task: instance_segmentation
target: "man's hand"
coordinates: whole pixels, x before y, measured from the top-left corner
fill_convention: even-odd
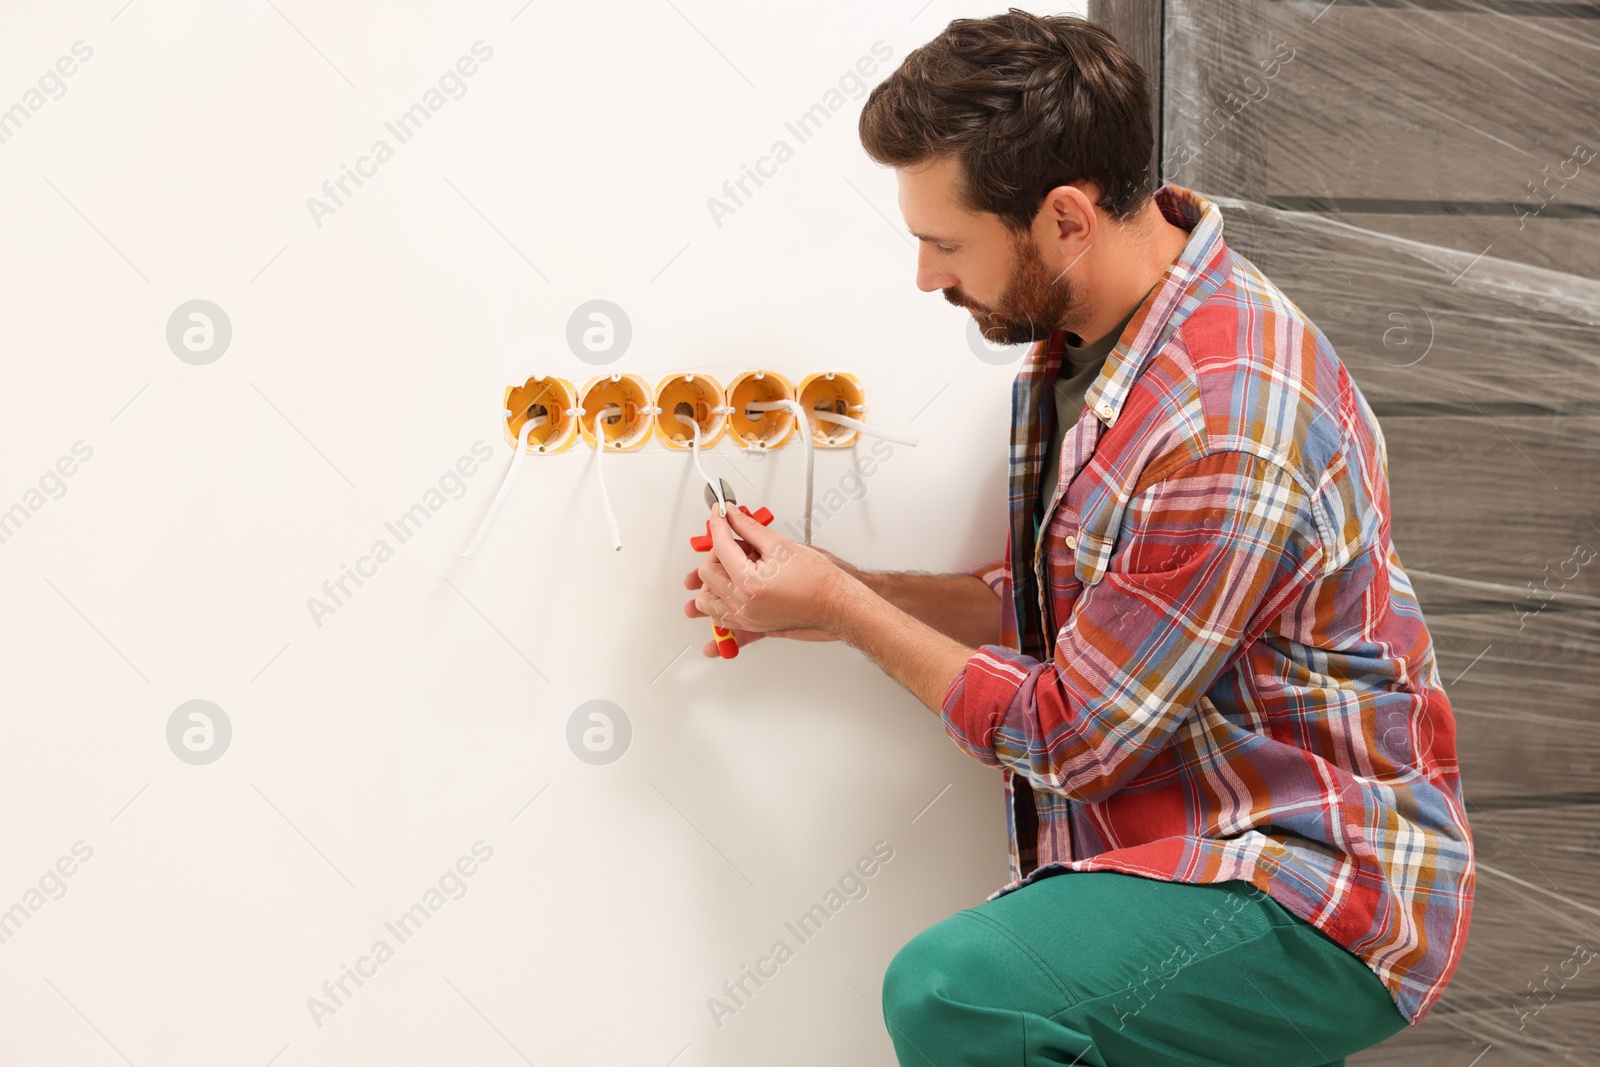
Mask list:
[[[810,640],[841,639],[864,653],[936,713],[941,713],[943,699],[977,650],[919,620],[880,595],[828,553],[786,539],[734,509],[724,519],[713,506],[709,523],[713,546],[703,565],[684,582],[701,591],[685,610],[690,616],[703,615],[736,633],[741,640],[776,634]],[[986,615],[993,612],[994,594],[981,581],[963,575],[961,584],[981,590]],[[716,655],[715,641],[703,646],[706,656]]]
[[[684,606],[688,617],[707,617],[732,630],[741,647],[768,635],[810,641],[833,641],[839,638],[827,625],[842,577],[860,580],[861,571],[825,550],[805,546],[778,535],[731,507],[725,520],[715,506],[710,510],[713,547],[700,567],[686,575],[684,586],[702,592]],[[715,640],[702,647],[704,656],[719,656]]]

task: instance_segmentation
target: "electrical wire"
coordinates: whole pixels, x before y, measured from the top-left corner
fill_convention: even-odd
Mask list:
[[[620,534],[616,518],[609,499],[602,469],[602,460],[605,449],[606,439],[601,423],[601,419],[614,412],[619,417],[622,412],[621,407],[614,403],[605,405],[596,412],[594,419],[594,433],[597,451],[595,468],[603,505],[609,524],[614,550],[621,551]]]
[[[821,420],[842,425],[867,435],[913,446],[918,445],[918,439],[912,436],[889,431],[870,425],[851,417],[822,410],[818,410],[813,413]]]
[[[814,483],[814,443],[806,410],[801,404],[793,400],[784,399],[772,401],[747,403],[746,410],[761,411],[790,410],[799,422],[806,453],[805,490],[803,531],[803,543],[809,546],[811,542]]]
[[[725,517],[727,513],[727,505],[719,482],[711,479],[700,460],[701,436],[701,428],[697,420],[692,417],[693,407],[684,401],[675,406],[674,415],[678,420],[691,428],[693,432],[692,447],[693,462],[701,477],[707,482],[719,504],[719,513]],[[685,414],[681,409],[688,408],[690,414]]]
[[[796,415],[806,447],[805,510],[803,528],[803,543],[810,546],[814,489],[814,457],[815,445],[806,409],[794,399],[747,403],[745,408],[750,411],[790,410]],[[808,413],[822,421],[838,424],[865,434],[913,446],[918,444],[917,438],[872,426],[854,418],[819,409]]]
[[[551,421],[547,416],[533,416],[525,421],[519,433],[518,444],[506,474],[488,511],[461,558],[472,559],[483,544],[518,475],[532,430]],[[810,546],[814,492],[815,444],[807,411],[799,402],[787,399],[746,404],[746,411],[789,410],[798,421],[806,452],[805,499],[803,543]],[[603,406],[595,415],[594,431],[597,453],[595,466],[597,479],[615,551],[621,549],[620,532],[604,479],[602,465],[606,439],[601,423],[602,418],[621,414],[621,407],[614,403]],[[692,460],[699,475],[711,488],[723,516],[728,512],[720,482],[708,476],[701,459],[701,427],[698,421],[677,408],[690,406],[683,403],[674,409],[674,417],[692,430]],[[918,438],[877,428],[855,418],[817,409],[812,414],[822,421],[847,427],[861,433],[913,446],[918,444]]]
[[[528,418],[522,426],[509,468],[490,507],[470,543],[461,558],[472,559],[483,543],[517,477],[526,450],[531,430],[549,422],[549,417],[541,415]]]

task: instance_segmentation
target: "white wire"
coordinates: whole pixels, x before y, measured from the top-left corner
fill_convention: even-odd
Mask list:
[[[472,559],[484,541],[515,481],[526,450],[531,430],[550,421],[547,416],[535,416],[525,421],[519,434],[518,443],[506,474],[490,507],[469,545],[462,554],[462,558]]]
[[[525,421],[519,433],[518,444],[506,474],[491,505],[462,558],[472,559],[483,544],[517,478],[531,431],[549,422],[548,416],[535,416]],[[793,400],[748,403],[745,409],[759,411],[788,410],[794,413],[800,425],[806,451],[804,543],[810,546],[814,488],[814,442],[805,407]],[[605,437],[600,421],[604,416],[622,411],[617,404],[609,404],[600,409],[595,416],[594,434],[597,446],[596,473],[615,551],[621,549],[620,533],[604,480],[602,458],[605,448]],[[869,435],[914,446],[919,442],[916,438],[876,428],[851,417],[819,410],[813,413],[823,421],[838,424]],[[675,418],[692,429],[692,460],[700,476],[711,488],[725,516],[727,505],[719,482],[711,478],[700,461],[701,426],[694,418],[674,411]]]
[[[855,418],[826,411],[819,410],[814,412],[815,416],[824,421],[836,423],[869,435],[913,446],[918,445],[918,438],[889,431],[869,425]]]
[[[714,495],[720,507],[720,514],[725,517],[727,513],[727,505],[720,484],[712,480],[705,470],[700,460],[700,426],[698,421],[691,417],[675,411],[674,415],[681,422],[691,427],[693,432],[692,449],[693,462],[699,473],[711,488]]]
[[[794,413],[800,425],[806,454],[805,493],[803,531],[803,543],[809,546],[811,541],[814,474],[814,444],[806,409],[795,400],[777,400],[765,402],[753,402],[745,405],[746,409],[758,411],[789,410]]]
[[[621,407],[616,404],[608,404],[600,408],[596,413],[594,420],[594,433],[597,450],[595,469],[603,504],[609,524],[614,550],[621,551],[620,535],[616,518],[610,503],[602,470],[602,461],[605,450],[606,439],[600,420],[611,412],[621,413]]]

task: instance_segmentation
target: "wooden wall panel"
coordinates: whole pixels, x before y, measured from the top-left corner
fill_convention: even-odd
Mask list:
[[[1161,22],[1162,178],[1220,200],[1227,243],[1251,261],[1323,330],[1375,409],[1388,446],[1394,541],[1424,609],[1455,715],[1463,785],[1480,865],[1474,917],[1464,959],[1443,999],[1422,1024],[1350,1059],[1351,1064],[1456,1067],[1589,1062],[1600,1043],[1600,956],[1536,1001],[1527,989],[1571,961],[1576,945],[1600,953],[1600,593],[1600,240],[1600,157],[1546,187],[1547,205],[1526,187],[1561,169],[1577,141],[1600,148],[1600,5],[1478,0],[1250,0],[1227,4],[1165,0]],[[1151,34],[1152,19],[1128,21],[1129,32]]]
[[[1324,0],[1247,0],[1220,6],[1200,0],[1166,0],[1163,77],[1166,179],[1206,191],[1264,202],[1273,194],[1351,199],[1460,201],[1509,205],[1523,200],[1530,212],[1551,197],[1552,210],[1587,209],[1587,217],[1600,217],[1600,160],[1568,162],[1579,142],[1600,149],[1600,131],[1584,120],[1600,97],[1600,18],[1512,16],[1466,5],[1329,3]],[[1592,5],[1518,5],[1521,11],[1592,13]],[[1528,182],[1544,191],[1534,197]]]
[[[1500,884],[1527,916],[1539,916],[1549,924],[1566,917],[1570,932],[1582,932],[1585,923],[1600,923],[1600,860],[1600,821],[1595,818],[1600,809],[1591,804],[1555,805],[1469,811],[1478,862],[1495,869],[1480,876],[1479,885],[1491,882]],[[1590,934],[1596,938],[1595,949],[1600,954],[1600,924]],[[1600,987],[1600,965],[1592,968],[1594,981]]]
[[[1269,101],[1273,81],[1284,74],[1267,33],[1267,0],[1237,0],[1223,5],[1200,0],[1166,0],[1163,28],[1163,125],[1162,174],[1165,181],[1204,192],[1265,201],[1265,192],[1257,193],[1253,187],[1265,174],[1267,159],[1265,112],[1262,107],[1234,106],[1251,94]]]
[[[1423,609],[1434,645],[1439,674],[1455,713],[1458,750],[1464,793],[1473,806],[1491,818],[1506,807],[1600,799],[1600,654],[1600,611],[1546,612],[1519,618],[1510,602],[1463,615],[1439,610],[1423,594]]]
[[[1224,239],[1291,299],[1325,334],[1375,407],[1387,404],[1503,407],[1509,402],[1562,412],[1600,411],[1600,281],[1466,251],[1417,242],[1351,225],[1341,217],[1292,212],[1242,204],[1222,204]],[[1531,222],[1520,238],[1555,258],[1578,237],[1569,224],[1546,219]]]
[[[1404,567],[1505,587],[1483,591],[1534,612],[1552,598],[1600,608],[1600,415],[1561,417],[1506,415],[1490,407],[1481,414],[1438,416],[1379,416],[1390,467],[1392,537]]]
[[[1161,30],[1163,19],[1163,0],[1088,0],[1088,19],[1106,27],[1150,76],[1151,117],[1155,138],[1150,163],[1155,179],[1153,186],[1161,184],[1160,160],[1162,137],[1162,109],[1160,81],[1162,67]]]
[[[1168,0],[1163,39],[1164,178],[1209,194],[1297,211],[1223,210],[1228,244],[1254,262],[1324,330],[1373,400],[1448,403],[1513,399],[1561,406],[1600,400],[1600,242],[1584,244],[1586,235],[1600,235],[1600,161],[1564,164],[1580,141],[1600,151],[1593,101],[1600,98],[1600,19],[1519,17],[1418,5],[1247,0],[1226,5]],[[1431,340],[1430,363],[1416,366],[1381,345],[1396,314],[1412,317]],[[1526,186],[1547,181],[1548,206]]]
[[[1600,281],[1600,218],[1555,219],[1543,217],[1527,222],[1504,216],[1433,214],[1404,215],[1340,212],[1337,220],[1358,227],[1473,255],[1486,251],[1489,256]]]
[[[1264,114],[1266,170],[1260,183],[1268,192],[1319,196],[1512,203],[1531,196],[1526,186],[1558,173],[1579,141],[1600,150],[1600,132],[1590,125],[1600,93],[1600,22],[1592,16],[1592,5],[1569,5],[1566,10],[1591,16],[1563,18],[1431,9],[1432,5],[1373,5],[1282,0],[1265,4],[1265,36],[1290,43],[1295,51],[1258,105]],[[1577,180],[1551,183],[1552,204],[1600,207],[1600,157],[1585,166],[1575,160],[1565,168]],[[1555,11],[1559,5],[1520,5],[1523,11]],[[1525,210],[1537,208],[1543,200],[1533,197]]]
[[[1565,1063],[1581,1064],[1586,1061],[1570,1056],[1581,1050],[1581,1045],[1567,1049],[1568,1057],[1562,1059],[1562,1051],[1530,1044],[1518,1045],[1476,1036],[1492,1027],[1463,1013],[1437,1010],[1420,1027],[1406,1030],[1375,1048],[1350,1056],[1347,1062],[1352,1067],[1545,1067]],[[1535,1022],[1563,1033],[1580,1033],[1592,1028],[1595,1006],[1587,1001],[1567,1000],[1545,1009]]]

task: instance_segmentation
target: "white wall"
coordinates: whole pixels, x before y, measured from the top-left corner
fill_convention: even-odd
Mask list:
[[[983,361],[967,345],[967,313],[917,289],[892,177],[860,151],[854,98],[801,146],[784,129],[881,40],[897,62],[955,17],[993,13],[942,0],[773,6],[706,0],[563,6],[521,3],[102,2],[7,8],[0,34],[0,109],[19,103],[75,41],[93,50],[0,145],[5,253],[0,259],[0,509],[22,506],[0,548],[5,734],[0,746],[0,909],[19,905],[0,951],[0,1062],[39,1064],[887,1064],[894,1058],[877,1009],[883,969],[903,941],[1006,880],[999,774],[961,755],[929,711],[850,647],[765,641],[729,663],[699,657],[710,627],[682,615],[704,509],[688,456],[658,446],[605,461],[625,548],[612,552],[588,449],[526,460],[521,481],[476,560],[458,558],[510,459],[497,414],[503,386],[541,372],[582,380],[597,371],[566,348],[567,316],[598,297],[626,309],[634,340],[614,371],[853,371],[867,387],[870,421],[914,433],[814,541],[866,567],[952,571],[1001,555],[1011,364]],[[306,201],[356,158],[480,39],[494,55],[337,211],[314,222]],[[799,517],[803,452],[742,458],[725,442],[705,461],[753,503]],[[626,755],[604,767],[582,763],[566,743],[568,717],[592,699],[614,701],[633,724]],[[193,366],[167,347],[167,318],[194,298],[223,308],[233,340],[215,362]],[[168,719],[195,698],[223,708],[233,733],[221,759],[191,766],[168,749]],[[809,944],[784,929],[881,840],[894,856]],[[481,439],[494,456],[404,545],[385,529]],[[404,945],[385,929],[480,840],[493,853]],[[715,1025],[706,1001],[782,938],[797,951],[739,1012]],[[783,137],[795,156],[719,227],[705,202]],[[306,602],[382,537],[396,554],[318,626]],[[382,939],[395,954],[318,1025],[307,1002]],[[818,496],[850,470],[851,453],[817,454]],[[57,484],[45,473],[76,448],[92,454]]]

